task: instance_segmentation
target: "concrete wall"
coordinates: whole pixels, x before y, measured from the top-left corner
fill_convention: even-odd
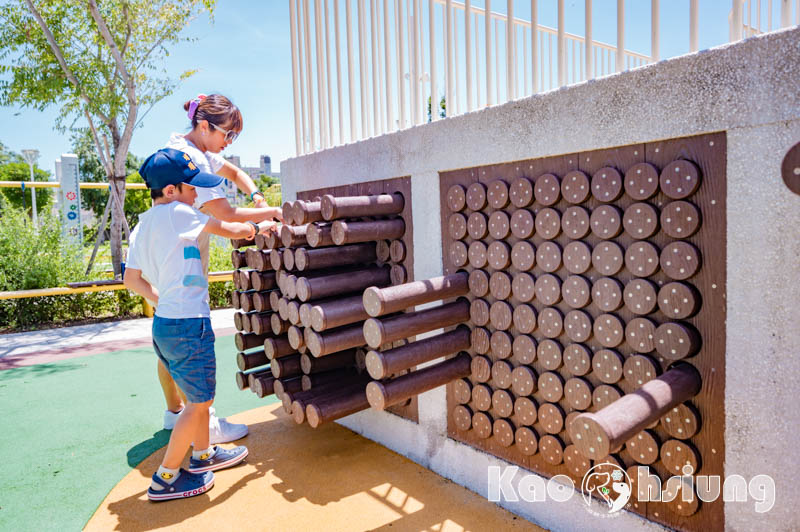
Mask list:
[[[297,190],[411,175],[414,213],[415,277],[421,279],[442,274],[438,172],[442,171],[720,131],[727,131],[728,227],[726,434],[725,473],[751,477],[765,473],[776,480],[777,505],[768,514],[755,513],[753,501],[725,504],[725,527],[729,530],[784,530],[800,528],[800,496],[795,488],[796,473],[800,472],[800,447],[795,439],[800,427],[800,408],[788,406],[796,402],[800,372],[796,362],[800,341],[800,196],[791,194],[781,181],[780,166],[784,154],[800,137],[800,29],[791,29],[513,102],[282,162],[284,199],[292,199]],[[487,494],[487,466],[505,464],[498,459],[447,438],[445,392],[443,387],[419,396],[419,426],[389,414],[366,411],[342,420],[342,424],[481,494]],[[584,510],[582,501],[577,497],[564,504],[519,503],[503,505],[539,525],[556,530],[595,529],[604,525]],[[604,526],[627,530],[660,528],[630,513]]]

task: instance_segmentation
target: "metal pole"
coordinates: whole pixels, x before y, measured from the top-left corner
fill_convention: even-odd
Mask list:
[[[389,19],[388,0],[383,0],[384,22],[384,48],[385,84],[386,88],[385,95],[386,99],[385,103],[386,107],[386,131],[390,132],[395,130],[393,116],[393,100],[391,79],[390,54],[390,30]]]
[[[624,59],[624,10],[625,4],[624,0],[617,0],[617,48],[615,65],[617,73],[623,71]]]
[[[486,60],[486,78],[487,96],[486,105],[489,106],[493,105],[495,101],[492,83],[492,43],[491,4],[491,0],[485,0],[485,36],[486,44],[485,48]]]
[[[475,86],[476,92],[475,103],[476,107],[480,107],[481,92],[480,91],[480,71],[479,60],[480,56],[479,45],[478,13],[475,13],[475,22],[474,26],[475,30],[475,41],[474,39],[475,47]]]
[[[791,23],[791,7],[790,0],[781,0],[781,28],[788,27]]]
[[[453,32],[452,9],[452,0],[446,0],[445,7],[446,39],[447,43],[446,48],[447,53],[445,63],[446,61],[446,116],[453,116],[455,111],[453,69]]]
[[[696,52],[698,49],[698,31],[699,33],[698,22],[699,0],[690,0],[690,52]]]
[[[339,128],[339,143],[344,144],[344,123],[343,108],[342,85],[341,57],[340,36],[339,5],[339,0],[334,0],[334,17],[335,37],[336,59],[337,85],[338,122]]]
[[[405,116],[405,88],[404,79],[405,69],[403,49],[404,48],[403,31],[403,0],[396,0],[396,27],[397,31],[396,46],[398,58],[397,61],[398,76],[399,96],[399,121],[398,128],[401,129],[405,128],[406,121]]]
[[[334,145],[333,103],[332,99],[333,89],[332,90],[331,63],[330,23],[329,8],[329,0],[325,0],[324,8],[325,54],[326,73],[325,78],[327,97],[328,131],[328,146]]]
[[[651,54],[653,62],[658,62],[660,58],[660,0],[651,0]]]
[[[357,139],[356,110],[355,104],[354,73],[354,67],[352,39],[352,11],[351,0],[346,0],[346,21],[347,43],[348,65],[348,82],[349,104],[350,128],[350,141],[353,142]]]
[[[513,8],[514,0],[507,0],[506,35],[507,85],[507,98],[509,101],[516,98],[515,71],[515,63],[514,50],[515,46],[514,39],[515,33]]]
[[[298,87],[298,64],[296,20],[296,0],[290,0],[290,29],[291,49],[292,65],[293,87],[293,95],[294,113],[295,127],[296,155],[302,155],[301,140],[301,130],[303,126],[301,123],[298,96],[299,85]]]
[[[742,4],[742,0],[732,0],[732,10],[731,33],[730,37],[732,42],[737,41],[742,39],[742,27],[743,21]]]
[[[306,71],[307,103],[308,120],[309,152],[316,151],[313,105],[313,80],[311,58],[310,23],[309,22],[309,9],[308,0],[303,0],[304,35],[305,39]]]
[[[594,78],[593,57],[592,23],[592,0],[585,0],[585,46],[586,50],[585,57],[585,75],[587,80]]]
[[[473,111],[472,92],[473,85],[472,76],[472,58],[471,41],[472,37],[471,28],[471,0],[465,0],[465,40],[466,80],[466,90],[467,112]]]
[[[537,0],[531,0],[531,61],[532,83],[532,91],[534,94],[538,92],[539,86],[537,75],[538,57],[538,4]]]
[[[564,0],[558,0],[558,18],[557,41],[557,55],[558,83],[559,87],[566,85],[566,71],[565,67],[566,63],[565,38],[565,15]]]
[[[383,133],[380,122],[382,113],[380,109],[380,88],[378,62],[378,45],[377,22],[377,0],[370,0],[370,29],[371,51],[372,85],[373,114],[372,129],[375,136],[379,135]]]
[[[435,4],[434,0],[429,0],[429,14],[430,68],[430,105],[431,121],[439,120],[439,102],[437,86],[436,52],[435,43]]]
[[[32,219],[34,227],[38,227],[38,209],[36,199],[36,188],[34,184],[34,167],[39,156],[39,151],[35,149],[26,149],[22,151],[23,155],[29,166],[30,174],[32,205]],[[23,197],[23,206],[25,201],[24,182],[23,183],[22,195]]]

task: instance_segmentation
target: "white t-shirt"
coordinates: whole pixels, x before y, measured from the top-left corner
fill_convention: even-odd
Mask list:
[[[166,204],[157,204],[139,216],[139,221],[131,235],[126,267],[142,270],[143,276],[158,290],[159,300],[155,314],[162,318],[175,319],[203,317],[210,317],[208,285],[203,269],[197,240],[209,218],[192,207],[177,201]]]
[[[182,151],[190,156],[194,164],[203,172],[215,174],[224,166],[225,160],[220,154],[209,152],[203,152],[193,143],[187,139],[181,133],[172,133],[168,142],[165,147],[175,149]],[[219,185],[212,188],[206,188],[196,187],[197,197],[194,206],[198,208],[210,200],[221,198],[226,198],[225,185],[225,180]]]

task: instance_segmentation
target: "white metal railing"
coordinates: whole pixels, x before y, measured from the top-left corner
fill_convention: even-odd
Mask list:
[[[388,133],[439,119],[439,105],[443,97],[446,116],[452,116],[571,84],[642,66],[661,59],[660,0],[651,0],[651,21],[635,20],[636,24],[650,24],[650,54],[632,51],[625,46],[625,0],[616,0],[616,45],[593,39],[593,0],[585,0],[585,36],[566,32],[564,0],[549,0],[557,3],[557,28],[538,23],[539,1],[530,0],[532,21],[515,17],[514,8],[527,4],[528,0],[494,0],[506,10],[505,14],[493,10],[491,0],[478,7],[469,0],[290,0],[291,45],[296,147],[298,155]],[[780,28],[800,23],[800,0],[732,0],[728,15],[729,39],[733,41],[773,30],[773,3],[780,4]],[[689,51],[699,50],[699,0],[688,0]]]

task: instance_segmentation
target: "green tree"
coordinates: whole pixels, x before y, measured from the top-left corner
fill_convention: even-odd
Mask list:
[[[106,181],[105,171],[97,157],[89,130],[80,130],[72,137],[73,151],[79,158],[79,171],[82,181],[89,182],[102,182]],[[124,209],[127,221],[130,227],[134,227],[138,220],[139,215],[151,207],[152,202],[147,190],[136,189],[126,192],[124,203]],[[98,225],[109,197],[109,190],[87,189],[81,189],[81,206],[86,209],[90,209],[96,215]],[[128,177],[127,182],[143,182],[137,171],[143,161],[134,155],[128,152],[126,167],[126,173]],[[94,238],[95,227],[90,228],[91,234],[88,238]]]
[[[30,181],[30,168],[28,164],[24,162],[8,162],[4,163],[0,163],[0,181]],[[32,209],[30,188],[26,188],[24,191],[20,188],[0,188],[0,194],[7,202],[7,204],[21,210],[24,204],[27,208],[26,212],[30,213]],[[36,192],[36,202],[38,211],[41,212],[52,202],[53,193],[53,189],[39,188]],[[34,169],[34,181],[49,181],[50,173],[35,166]],[[23,195],[24,193],[25,199],[23,204]]]
[[[169,78],[163,66],[169,45],[192,39],[180,33],[197,14],[213,15],[216,0],[85,0],[66,2],[60,0],[13,0],[5,3],[0,19],[0,103],[42,109],[53,104],[60,105],[60,118],[55,126],[62,131],[72,128],[77,121],[84,120],[91,133],[95,149],[113,193],[124,202],[126,169],[129,148],[134,130],[154,104],[172,92],[180,81],[193,74],[191,70],[183,72],[177,81]],[[118,209],[112,209],[111,242],[112,260],[116,274],[120,271],[123,218]]]

